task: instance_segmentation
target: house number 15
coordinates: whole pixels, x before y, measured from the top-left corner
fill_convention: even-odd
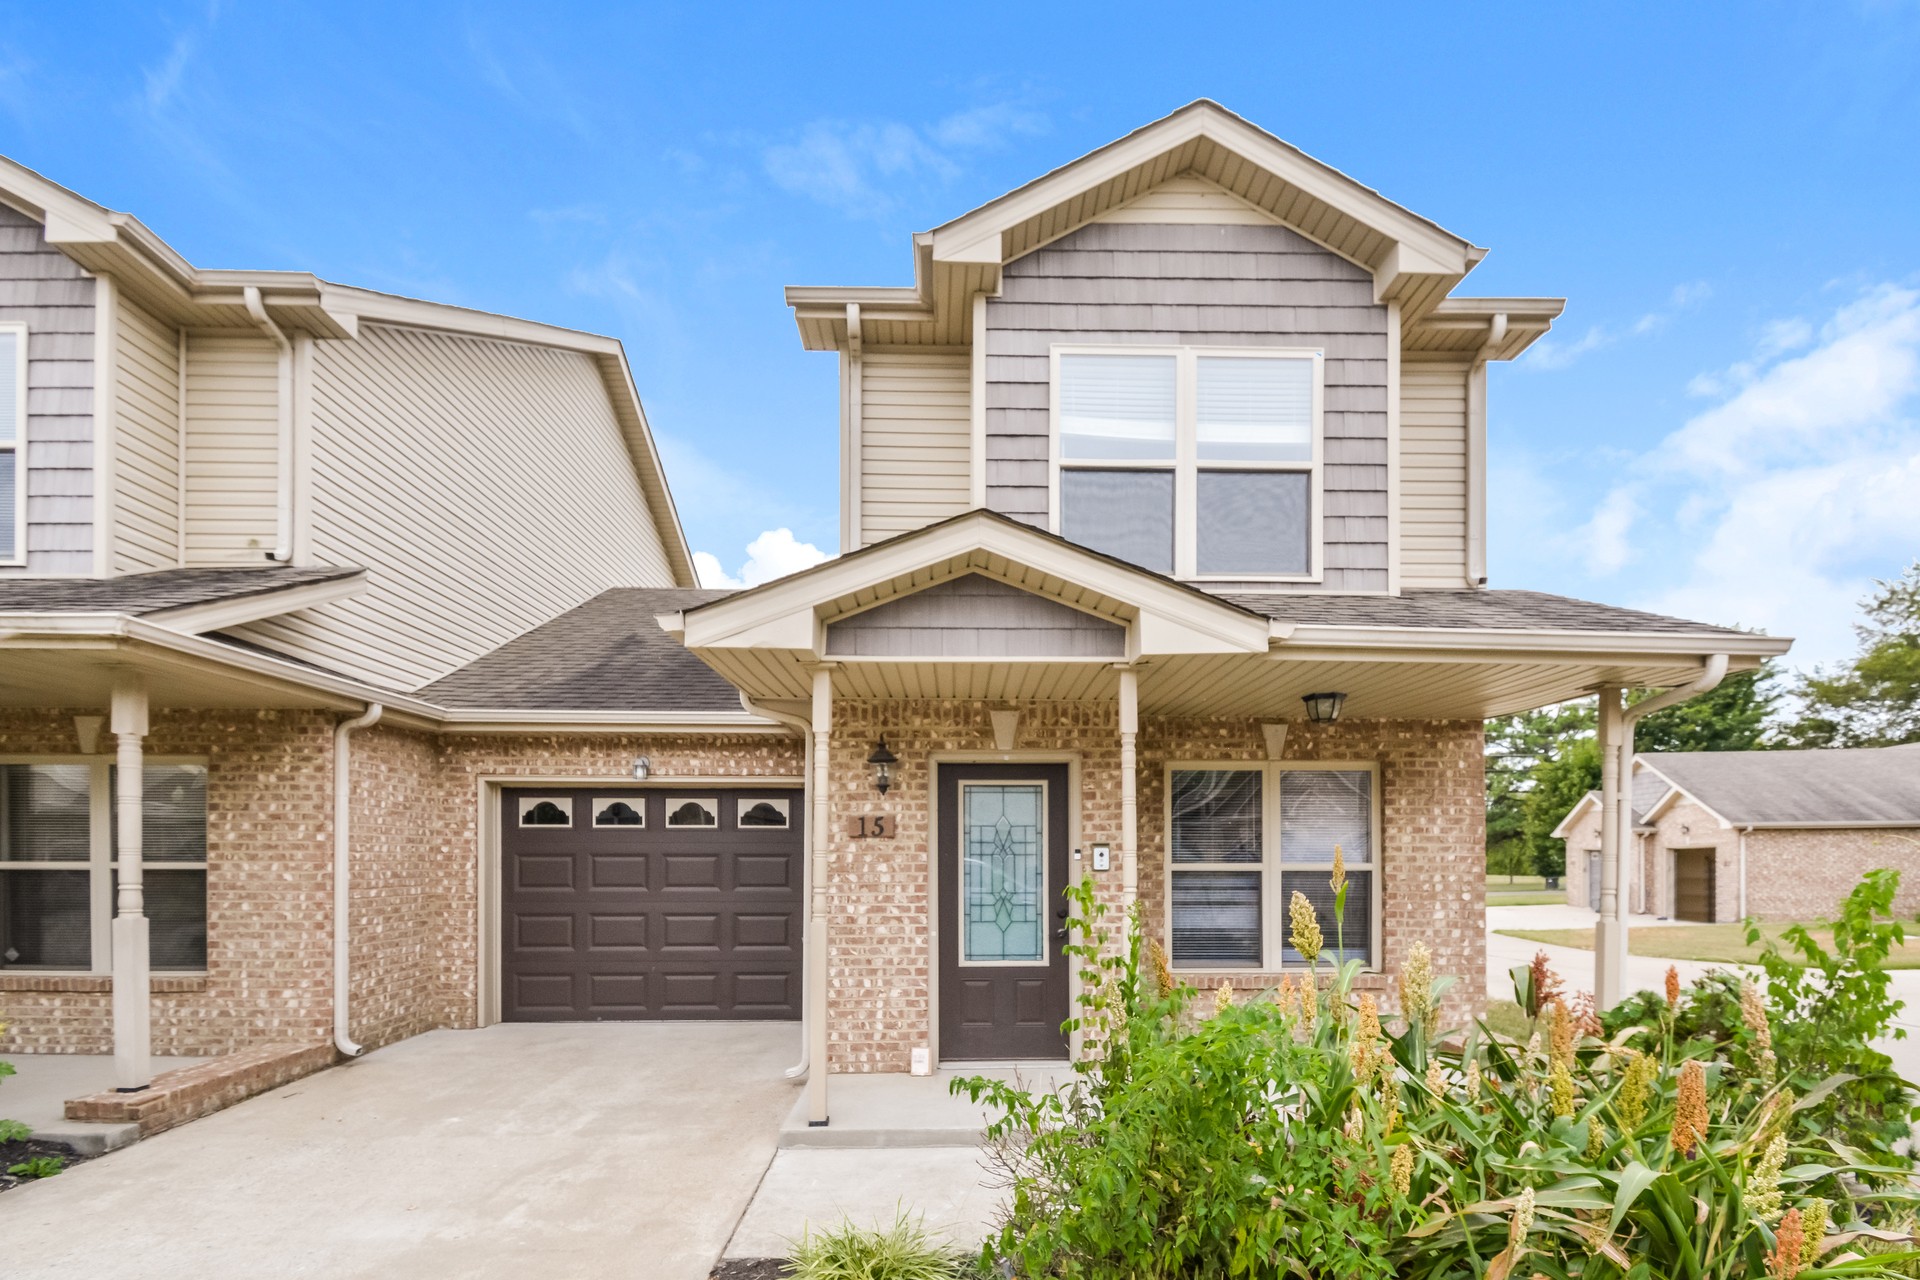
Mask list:
[[[856,816],[854,837],[860,839],[875,838],[882,839],[893,838],[895,834],[895,825],[891,817],[886,815]]]

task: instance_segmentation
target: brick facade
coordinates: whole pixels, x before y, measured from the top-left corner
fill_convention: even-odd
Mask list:
[[[1903,872],[1895,911],[1909,918],[1920,912],[1920,828],[1757,828],[1745,834],[1746,914],[1762,920],[1803,921],[1832,916],[1842,898],[1872,869],[1891,867]],[[1741,831],[1723,826],[1717,816],[1684,795],[1658,815],[1650,832],[1635,834],[1639,876],[1629,895],[1629,908],[1671,918],[1674,910],[1673,858],[1676,850],[1713,849],[1715,862],[1714,921],[1731,922],[1741,919]],[[1567,839],[1567,902],[1584,906],[1590,901],[1586,851],[1600,848],[1598,814],[1575,823]]]
[[[426,735],[382,725],[358,732],[353,742],[352,1036],[370,1049],[437,1027],[474,1027],[481,1013],[482,790],[488,780],[626,780],[635,756],[649,756],[655,778],[798,779],[804,770],[801,740],[785,735]],[[154,1047],[159,1054],[211,1054],[328,1039],[332,1020],[332,716],[317,712],[156,713],[149,751],[208,758],[208,973],[155,976]],[[934,1003],[930,920],[932,759],[992,750],[991,703],[924,701],[835,704],[828,831],[830,1064],[834,1071],[905,1072],[910,1048],[930,1042]],[[1413,938],[1428,941],[1440,971],[1462,977],[1452,994],[1461,1011],[1477,998],[1484,951],[1479,724],[1357,720],[1328,727],[1294,725],[1286,741],[1288,759],[1378,761],[1381,767],[1384,966],[1390,975]],[[1252,721],[1146,719],[1139,738],[1140,904],[1147,933],[1158,936],[1164,916],[1164,766],[1168,760],[1263,760],[1265,739]],[[1113,703],[1020,705],[1019,750],[1070,755],[1078,765],[1077,844],[1120,844],[1119,740]],[[110,978],[0,972],[0,1020],[11,1024],[0,1050],[110,1052]],[[0,753],[75,753],[71,715],[44,713],[0,717]],[[893,791],[879,798],[864,758],[883,732],[899,758]],[[891,840],[855,839],[854,817],[885,813],[898,824]],[[1099,879],[1103,899],[1120,904],[1119,862]],[[1233,974],[1235,986],[1256,985],[1273,977]],[[1389,988],[1387,974],[1364,982]]]

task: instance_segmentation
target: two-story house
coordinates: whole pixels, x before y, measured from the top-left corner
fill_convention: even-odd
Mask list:
[[[274,273],[197,271],[139,226],[14,169],[0,177],[18,269],[1,314],[20,336],[26,579],[0,583],[0,738],[7,773],[0,994],[11,1044],[83,1049],[136,1037],[149,1007],[155,1044],[205,1049],[336,1035],[344,1048],[497,1019],[804,1018],[809,1119],[829,1121],[828,1074],[1064,1058],[1076,968],[1062,948],[1065,885],[1088,879],[1199,984],[1268,985],[1302,963],[1287,934],[1292,895],[1316,904],[1328,944],[1378,990],[1417,941],[1475,1004],[1484,960],[1482,718],[1627,686],[1692,687],[1785,650],[1786,641],[1486,583],[1486,372],[1547,332],[1560,300],[1453,296],[1485,251],[1204,100],[913,239],[911,286],[789,289],[803,345],[839,356],[842,555],[816,568],[737,594],[693,590],[686,549],[616,343]],[[148,848],[145,903],[115,907],[114,791],[147,751],[146,781],[116,822]],[[1351,887],[1338,921],[1328,880],[1337,847]],[[124,953],[150,930],[151,978]]]

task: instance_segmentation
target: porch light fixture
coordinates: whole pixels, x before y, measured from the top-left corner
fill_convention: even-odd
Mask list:
[[[889,791],[892,783],[891,768],[897,762],[897,758],[888,747],[883,734],[867,759],[867,763],[872,767],[876,789],[883,796]]]
[[[632,777],[637,781],[644,781],[649,778],[651,771],[650,757],[642,756],[635,759],[632,766]]]
[[[1347,696],[1344,692],[1321,692],[1304,695],[1302,700],[1305,705],[1308,718],[1311,722],[1319,724],[1331,723],[1338,720]]]

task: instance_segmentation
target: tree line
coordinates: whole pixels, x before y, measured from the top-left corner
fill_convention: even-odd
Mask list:
[[[1772,665],[1725,679],[1715,690],[1643,719],[1636,728],[1638,752],[1717,751],[1875,747],[1920,741],[1920,560],[1897,578],[1879,582],[1862,602],[1855,655],[1841,664],[1787,677]],[[1490,873],[1563,875],[1566,847],[1550,833],[1585,794],[1601,786],[1596,703],[1589,699],[1486,722],[1487,854]],[[1654,690],[1630,693],[1632,702],[1654,695]]]

